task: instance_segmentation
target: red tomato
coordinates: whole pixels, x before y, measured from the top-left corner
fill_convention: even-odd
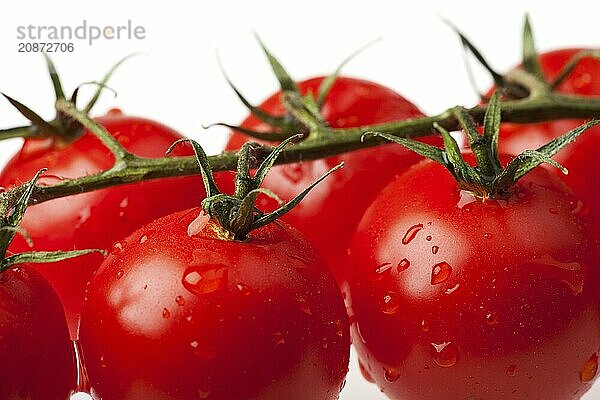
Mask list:
[[[399,146],[388,145],[357,151],[319,160],[281,166],[272,169],[265,181],[265,187],[269,187],[284,200],[289,200],[327,171],[344,160],[345,167],[312,190],[302,202],[283,218],[303,233],[321,253],[338,278],[342,275],[343,267],[341,260],[345,255],[348,242],[363,213],[377,194],[395,175],[420,159],[417,155]],[[423,116],[419,109],[394,91],[378,84],[358,79],[339,77],[333,86],[323,106],[322,115],[331,126],[337,128],[355,127]],[[285,110],[280,100],[280,93],[275,93],[260,105],[261,109],[274,115],[283,115]],[[316,93],[324,77],[318,77],[297,83],[302,94]],[[240,126],[259,131],[272,131],[273,128],[251,115]],[[248,138],[235,132],[231,137],[227,146],[228,150],[239,149]],[[264,196],[258,207],[264,210],[274,210],[278,205]]]
[[[10,248],[13,252],[36,250],[64,250],[93,248],[110,249],[116,242],[144,224],[169,213],[198,205],[204,196],[201,179],[194,177],[141,182],[133,185],[115,187],[54,200],[29,208],[21,225],[29,234],[34,242],[34,249],[29,248],[22,238],[16,237]],[[59,144],[54,140],[27,140],[19,153],[9,162],[0,175],[0,185],[6,188],[26,182],[41,168],[48,168],[48,172],[39,181],[39,185],[57,183],[62,178],[74,178],[99,172],[111,167],[114,159],[107,149],[92,134],[86,133],[80,138],[67,146]],[[105,116],[97,119],[125,148],[136,155],[148,157],[162,157],[170,145],[181,137],[178,133],[167,127],[153,121],[123,115],[120,111],[112,111]],[[72,337],[76,339],[79,314],[86,284],[103,259],[102,255],[94,254],[61,262],[54,265],[34,265],[46,277],[58,294],[64,306]],[[185,155],[180,149],[177,155]]]
[[[162,400],[191,399],[316,400],[337,399],[346,373],[349,355],[348,322],[339,290],[327,269],[322,266],[305,240],[294,230],[282,223],[268,225],[252,232],[246,241],[221,240],[208,220],[197,208],[158,219],[122,241],[123,251],[108,258],[90,284],[81,322],[81,342],[93,392],[105,399],[143,399]]]
[[[591,386],[596,377],[600,347],[600,311],[598,303],[599,282],[593,278],[598,265],[590,262],[598,254],[585,232],[581,203],[564,183],[544,168],[536,168],[515,184],[512,195],[508,199],[480,201],[461,190],[445,168],[431,161],[423,161],[410,169],[384,189],[366,212],[350,245],[347,303],[351,317],[353,341],[364,369],[390,399],[447,400],[481,399],[492,400],[519,399],[579,399]]]
[[[570,173],[563,178],[583,200],[587,204],[594,204],[600,197],[600,169],[597,164],[594,149],[600,148],[600,126],[591,129],[556,155],[554,159],[566,167]],[[499,140],[500,151],[511,154],[517,154],[526,149],[534,149],[582,124],[583,120],[563,120],[546,123],[525,125],[502,124],[500,142]],[[569,77],[557,88],[557,92],[565,94],[575,94],[587,96],[600,96],[600,60],[592,58],[584,58],[577,66]],[[543,71],[549,80],[556,78],[565,65],[582,49],[564,49],[541,54],[539,58]]]
[[[32,270],[18,267],[14,267],[0,274],[0,367],[1,371],[0,400],[28,399],[33,400],[65,400],[74,388],[75,368],[73,350],[61,305],[55,293],[39,274]]]

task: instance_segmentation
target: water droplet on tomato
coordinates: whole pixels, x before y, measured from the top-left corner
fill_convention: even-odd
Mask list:
[[[312,315],[311,307],[310,304],[307,299],[301,296],[300,296],[296,298],[296,301],[298,305],[300,310],[304,313],[308,315]]]
[[[116,277],[117,279],[121,279],[124,275],[124,270],[119,270],[117,273]]]
[[[144,244],[148,239],[148,236],[147,235],[143,235],[142,237],[141,235],[140,241],[139,239],[140,244]]]
[[[192,293],[198,295],[204,295],[215,292],[225,287],[228,279],[228,268],[224,266],[218,265],[213,267],[192,267],[185,272],[182,283],[185,288]]]
[[[115,255],[121,253],[124,249],[126,245],[126,242],[124,241],[120,241],[118,242],[117,242],[113,245],[111,250],[111,254]]]
[[[190,314],[186,316],[186,320],[187,322],[191,322],[193,318],[194,317]]]
[[[492,313],[488,313],[486,316],[486,321],[488,325],[494,325],[498,323],[496,316]]]
[[[167,319],[170,318],[170,312],[167,308],[163,308],[162,313],[163,318]]]
[[[490,239],[494,236],[490,233],[486,233],[483,235],[485,239]]]
[[[208,399],[210,394],[210,391],[208,390],[199,389],[198,391],[199,399],[202,400]]]
[[[400,371],[394,368],[384,368],[384,377],[388,382],[392,383],[398,380],[400,376]]]
[[[189,224],[187,229],[187,233],[189,237],[193,237],[197,235],[202,232],[210,220],[210,217],[203,211],[201,211],[198,217]]]
[[[445,282],[450,276],[452,272],[452,267],[446,262],[441,262],[433,266],[431,278],[431,284],[436,285]]]
[[[199,345],[198,341],[195,340],[190,342],[190,346],[195,349],[197,349]]]
[[[391,263],[385,263],[380,265],[376,268],[375,273],[380,274],[387,272],[391,269],[392,265]]]
[[[394,314],[399,310],[400,304],[396,294],[392,292],[387,292],[383,297],[380,303],[380,308],[383,313],[390,315]]]
[[[429,323],[425,320],[423,319],[421,322],[421,330],[424,332],[428,332],[430,329]]]
[[[404,258],[398,264],[397,268],[398,272],[401,272],[409,268],[410,266],[410,262],[408,259]]]
[[[588,383],[592,381],[596,377],[598,370],[598,357],[595,352],[588,360],[585,364],[580,374],[580,379],[582,383]]]
[[[432,252],[433,254],[437,254],[439,250],[439,246],[432,246]]]
[[[517,365],[513,364],[509,366],[508,366],[506,370],[506,375],[512,377],[516,376],[517,370]]]
[[[328,347],[328,341],[326,337],[323,337],[322,340],[322,345],[323,349],[327,349]]]
[[[410,243],[416,236],[421,229],[423,229],[423,224],[418,224],[410,227],[407,231],[402,239],[402,244],[406,245]]]
[[[552,214],[557,215],[559,214],[559,211],[557,209],[553,208],[549,208],[549,212]]]
[[[129,204],[129,200],[128,197],[124,197],[126,198],[123,198],[119,205],[120,208],[127,208],[128,204]]]
[[[430,235],[426,236],[426,240],[429,241],[433,240],[432,239],[432,237],[433,236]]]
[[[460,286],[458,283],[451,288],[446,289],[444,292],[447,295],[449,295],[453,293],[457,290],[458,290]]]
[[[435,343],[431,343],[431,353],[435,363],[439,366],[445,368],[451,367],[457,364],[458,356],[458,346],[452,342],[444,342],[440,344]]]
[[[240,294],[241,294],[244,296],[249,296],[251,293],[251,289],[246,285],[242,283],[238,283],[237,285],[236,283],[236,287]]]
[[[183,296],[177,296],[175,300],[178,306],[184,306],[185,304],[185,300]]]

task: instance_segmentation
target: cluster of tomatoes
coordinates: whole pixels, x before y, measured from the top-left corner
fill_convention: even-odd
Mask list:
[[[36,250],[107,249],[110,255],[91,254],[53,264],[23,265],[0,274],[0,399],[65,400],[73,390],[90,391],[96,399],[322,400],[338,398],[347,372],[351,337],[365,378],[377,384],[390,399],[579,399],[596,379],[600,349],[600,226],[594,204],[600,199],[599,169],[593,155],[600,142],[600,128],[593,128],[556,157],[571,173],[565,177],[541,166],[520,179],[506,198],[482,200],[460,188],[445,168],[392,143],[328,158],[274,167],[263,185],[286,201],[342,160],[346,167],[325,180],[283,219],[252,231],[246,240],[225,239],[199,206],[205,195],[201,177],[171,178],[108,188],[30,206],[22,223]],[[49,168],[37,184],[46,185],[110,169],[115,159],[96,137],[87,132],[68,145],[57,139],[28,139],[0,174],[0,187],[8,188],[25,183],[42,168]],[[416,107],[391,89],[363,80],[338,76],[320,110],[330,127],[356,127],[423,116]],[[181,135],[162,124],[112,111],[97,119],[129,152],[144,157],[160,157]],[[533,149],[578,125],[582,121],[564,121],[524,126],[502,124],[499,147],[503,162],[525,149]],[[585,57],[557,91],[591,96],[600,95],[600,61]],[[554,77],[579,50],[571,49],[542,54],[539,60],[548,79]],[[286,114],[278,92],[261,104],[260,110],[278,116]],[[274,131],[272,126],[252,114],[240,126],[253,131]],[[300,93],[317,93],[323,77],[297,83]],[[9,249],[13,253],[33,250],[26,240],[17,236]],[[277,202],[262,194],[256,206],[266,212],[278,208]],[[232,174],[220,173],[214,177],[222,189],[233,190]],[[234,132],[226,149],[238,150],[248,138]],[[174,155],[192,155],[190,148],[180,147]]]

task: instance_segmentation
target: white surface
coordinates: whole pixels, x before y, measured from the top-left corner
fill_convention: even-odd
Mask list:
[[[146,29],[147,39],[136,42],[123,40],[98,42],[91,47],[79,42],[74,54],[56,54],[54,58],[69,91],[78,83],[99,78],[119,57],[142,50],[147,54],[131,60],[118,71],[109,85],[120,93],[117,99],[105,94],[97,108],[97,113],[118,105],[128,113],[155,118],[201,141],[210,152],[217,152],[225,139],[225,131],[216,128],[207,135],[200,125],[217,121],[238,122],[246,113],[223,80],[215,62],[215,49],[219,48],[226,70],[248,97],[256,103],[276,89],[276,84],[252,35],[254,29],[297,79],[331,71],[345,56],[369,40],[381,36],[384,40],[353,61],[345,70],[347,74],[366,77],[396,89],[429,113],[437,112],[456,104],[472,105],[478,100],[467,79],[457,39],[441,21],[440,16],[451,20],[471,37],[498,70],[503,71],[519,61],[520,34],[524,11],[530,11],[540,50],[564,46],[598,46],[597,20],[600,10],[600,2],[572,0],[568,2],[528,1],[477,2],[473,1],[448,1],[392,2],[373,0],[368,2],[304,0],[300,2],[260,1],[183,2],[137,3],[112,0],[89,2],[48,1],[5,2],[0,18],[1,90],[21,100],[47,117],[53,116],[51,90],[40,54],[17,54],[16,26],[21,25],[78,25],[84,18],[95,25],[120,25],[129,19]],[[383,398],[375,386],[363,382],[354,362],[341,400],[375,400]],[[24,122],[8,104],[0,102],[0,128]],[[18,141],[0,144],[0,166],[18,147]],[[600,399],[599,386],[584,399]],[[481,88],[487,88],[489,81],[480,74]]]

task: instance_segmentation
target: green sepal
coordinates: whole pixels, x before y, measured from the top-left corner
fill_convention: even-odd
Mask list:
[[[219,57],[217,57],[219,67],[223,76],[227,83],[234,92],[238,98],[247,109],[252,114],[262,121],[272,126],[285,130],[289,129],[292,121],[284,116],[277,116],[270,114],[251,104],[234,84],[226,72]]]
[[[55,126],[46,121],[40,116],[28,107],[11,97],[3,93],[1,93],[9,102],[15,108],[26,118],[41,132],[43,136],[54,135],[59,135],[62,133]]]
[[[345,59],[339,65],[331,74],[324,78],[320,85],[317,93],[316,102],[318,110],[321,110],[326,99],[330,91],[342,70],[349,62],[365,50],[381,40],[381,38],[377,38],[362,46],[358,49],[352,53]]]
[[[253,230],[266,225],[274,221],[284,215],[290,211],[302,201],[306,196],[315,186],[319,184],[331,174],[344,166],[343,161],[324,174],[298,195],[288,202],[286,203],[276,210],[270,213],[264,215],[257,219],[252,225],[251,229]]]
[[[65,96],[60,79],[54,64],[49,56],[45,53],[43,53],[44,58],[46,62],[50,78],[53,85],[56,100],[65,99]]]
[[[299,93],[299,90],[297,85],[283,66],[279,61],[268,49],[257,34],[255,34],[256,39],[263,50],[280,85],[281,91],[291,91]]]
[[[47,169],[42,169],[28,182],[24,186],[24,190],[20,197],[12,208],[8,210],[5,215],[0,215],[0,227],[5,228],[0,230],[0,259],[4,258],[7,252],[9,246],[17,232],[27,209],[32,194],[35,189],[37,180]]]
[[[540,64],[537,52],[533,33],[528,14],[525,17],[523,32],[523,57],[522,64],[525,70],[533,75],[543,82],[545,82],[545,78]]]
[[[496,89],[491,97],[488,104],[488,107],[484,116],[483,129],[483,137],[486,144],[485,149],[488,154],[488,159],[492,166],[494,175],[498,174],[502,169],[502,165],[499,159],[498,150],[498,143],[500,130],[501,116],[501,109],[500,104],[499,93]]]
[[[117,62],[105,75],[101,81],[97,83],[98,87],[94,94],[82,111],[86,114],[89,114],[92,109],[98,100],[104,88],[107,88],[106,84],[110,79],[116,70],[126,61],[135,56],[139,55],[139,53],[133,53],[126,56]],[[73,100],[71,102],[75,103]]]
[[[0,262],[0,273],[1,273],[16,265],[32,263],[53,263],[70,259],[93,253],[99,253],[105,256],[107,252],[97,249],[91,249],[87,250],[62,251],[48,252],[28,252],[16,254],[5,258]]]
[[[548,163],[560,169],[563,173],[568,174],[568,170],[550,158],[562,149],[575,140],[580,135],[590,128],[600,123],[600,120],[592,120],[551,141],[535,150],[531,150],[525,151],[514,158],[500,174],[496,178],[492,184],[493,190],[497,190],[509,188],[520,178],[538,166],[543,163]]]
[[[567,63],[562,69],[556,77],[550,84],[551,89],[554,90],[567,79],[582,59],[587,58],[593,58],[600,61],[600,50],[582,50],[574,55]]]

